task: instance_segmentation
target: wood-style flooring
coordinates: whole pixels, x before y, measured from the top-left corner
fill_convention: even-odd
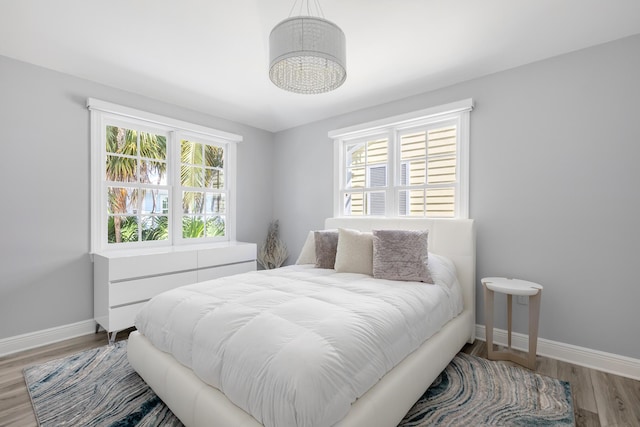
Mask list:
[[[640,382],[549,358],[538,356],[536,371],[541,374],[569,381],[572,389],[577,426],[628,427],[640,427]],[[83,336],[31,350],[0,358],[0,426],[11,426],[20,427],[37,425],[24,380],[23,371],[25,367],[62,357],[85,350],[105,345],[107,341],[106,333],[102,332],[94,335]],[[485,342],[477,340],[474,344],[465,346],[463,352],[481,357],[486,357],[486,347]],[[124,339],[129,333],[121,332],[117,338]]]

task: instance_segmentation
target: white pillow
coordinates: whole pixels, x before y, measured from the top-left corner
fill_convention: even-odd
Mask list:
[[[358,273],[362,274],[373,275],[373,234],[370,232],[362,232],[355,230],[340,228],[335,265],[334,269],[338,272]]]
[[[316,262],[315,244],[314,231],[309,231],[308,235],[306,239],[300,254],[296,262],[297,265],[306,264],[315,264]]]

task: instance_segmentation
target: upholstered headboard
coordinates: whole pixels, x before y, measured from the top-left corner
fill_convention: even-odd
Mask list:
[[[430,251],[447,257],[454,262],[463,294],[465,310],[470,310],[475,322],[475,303],[476,285],[475,280],[476,249],[474,220],[468,219],[434,219],[412,218],[383,218],[361,217],[345,217],[341,218],[328,218],[325,222],[325,229],[349,228],[364,231],[370,231],[376,229],[386,229],[429,230],[428,246]]]

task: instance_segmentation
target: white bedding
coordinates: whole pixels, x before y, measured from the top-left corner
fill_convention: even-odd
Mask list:
[[[344,417],[355,400],[369,389],[385,374],[462,310],[462,299],[452,263],[433,255],[429,263],[436,285],[380,280],[359,274],[342,273],[305,266],[295,266],[228,277],[179,288],[157,296],[144,306],[136,320],[136,328],[159,349],[170,353],[205,382],[219,389],[234,403],[266,426],[331,426]]]

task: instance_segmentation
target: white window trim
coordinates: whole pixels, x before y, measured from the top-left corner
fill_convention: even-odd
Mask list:
[[[469,153],[470,137],[469,133],[470,113],[474,107],[473,99],[467,99],[408,113],[330,131],[328,135],[334,142],[334,217],[344,216],[342,199],[340,195],[344,178],[344,143],[380,134],[389,133],[390,143],[393,138],[393,146],[398,148],[395,142],[399,131],[410,128],[439,121],[449,121],[457,119],[458,131],[458,146],[459,150],[456,160],[458,171],[458,180],[455,194],[455,218],[469,218]],[[388,178],[393,176],[397,181],[395,166],[395,158],[398,154],[393,150],[389,150]],[[392,212],[387,203],[386,216],[393,217],[399,216],[397,212]],[[395,199],[394,207],[398,204],[397,194],[387,194]]]
[[[138,120],[142,120],[164,127],[168,127],[177,130],[181,130],[193,133],[197,133],[231,142],[242,142],[243,136],[222,131],[196,124],[132,108],[92,98],[88,98],[86,103],[87,107],[90,111],[99,111],[105,113],[111,113],[121,117],[129,117]]]
[[[139,125],[140,121],[149,123],[155,129],[161,129],[167,133],[167,140],[175,149],[177,135],[190,136],[207,141],[224,144],[226,152],[226,180],[228,197],[225,202],[226,212],[226,228],[225,241],[235,242],[236,238],[236,198],[237,144],[243,140],[242,136],[171,118],[88,97],[86,105],[90,111],[91,173],[91,235],[90,250],[91,254],[107,250],[129,250],[139,248],[152,248],[211,243],[211,239],[174,239],[175,222],[170,222],[169,241],[155,242],[135,243],[117,248],[108,246],[104,240],[103,232],[106,228],[105,219],[106,204],[102,189],[106,158],[102,145],[103,133],[107,122],[130,122]],[[180,157],[173,155],[168,165],[169,171],[175,171]],[[172,194],[174,218],[179,210],[175,210],[176,196]]]

